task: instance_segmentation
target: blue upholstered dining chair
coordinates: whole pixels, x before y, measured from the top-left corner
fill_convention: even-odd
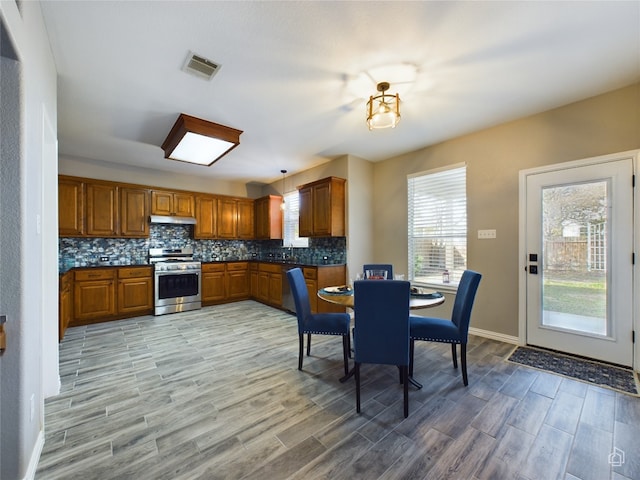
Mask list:
[[[452,312],[451,320],[431,317],[410,316],[410,360],[409,375],[413,378],[415,340],[422,340],[447,343],[451,344],[453,363],[454,368],[458,368],[456,345],[461,345],[461,360],[463,383],[468,386],[466,350],[471,313],[476,294],[482,274],[467,269],[463,274],[459,284]]]
[[[396,365],[400,370],[400,378],[404,388],[404,417],[408,417],[408,384],[409,350],[409,313],[410,283],[406,281],[368,281],[364,280],[354,282],[354,296],[355,323],[354,334],[356,397],[356,411],[360,413],[360,367],[362,363]]]
[[[344,371],[346,376],[349,372],[348,359],[350,348],[349,330],[351,319],[350,315],[346,313],[321,313],[313,314],[311,310],[308,292],[303,274],[301,268],[294,268],[286,272],[287,276],[295,302],[296,312],[298,323],[299,345],[299,356],[298,369],[302,371],[303,361],[304,339],[304,334],[307,334],[307,356],[310,356],[311,334],[333,335],[342,336],[343,344],[343,351]]]
[[[393,271],[393,266],[390,264],[363,264],[363,274],[366,279],[366,270],[387,270],[387,280],[394,280]]]

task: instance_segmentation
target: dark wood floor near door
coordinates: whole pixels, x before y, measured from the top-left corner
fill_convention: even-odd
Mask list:
[[[340,339],[315,335],[311,357],[305,359],[304,372],[297,371],[297,326],[295,317],[255,302],[247,301],[158,317],[144,317],[69,329],[60,347],[61,395],[46,401],[45,416],[46,440],[35,479],[105,479],[364,479],[519,479],[610,480],[640,479],[640,399],[506,362],[511,345],[471,336],[468,353],[469,386],[465,388],[457,371],[452,368],[449,345],[417,342],[415,377],[425,385],[422,390],[410,389],[410,416],[403,418],[401,389],[395,367],[362,366],[363,397],[362,414],[356,414],[354,382],[339,383],[343,371]],[[615,448],[624,453],[624,463],[613,467],[608,461]]]

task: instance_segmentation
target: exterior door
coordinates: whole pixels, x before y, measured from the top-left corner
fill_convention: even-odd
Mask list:
[[[543,347],[631,367],[633,360],[632,330],[633,323],[633,158],[610,159],[604,163],[579,164],[572,162],[569,167],[526,175],[526,340],[527,344]]]

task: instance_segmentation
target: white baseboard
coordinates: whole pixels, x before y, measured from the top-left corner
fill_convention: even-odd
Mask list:
[[[39,461],[44,444],[44,431],[40,430],[38,437],[31,456],[27,471],[25,475],[24,480],[34,480]]]
[[[516,336],[512,336],[490,331],[469,327],[469,334],[476,335],[481,337],[516,345],[520,344],[519,343],[519,338]]]

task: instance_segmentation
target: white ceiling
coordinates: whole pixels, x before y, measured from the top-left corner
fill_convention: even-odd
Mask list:
[[[58,129],[60,154],[227,180],[267,182],[279,179],[282,168],[294,173],[346,153],[377,161],[493,125],[560,106],[640,81],[640,2],[569,2],[481,1],[367,2],[143,1],[43,1],[43,13],[58,71]],[[240,146],[209,168],[164,159],[160,146],[180,112],[243,130]],[[368,131],[365,121],[365,103],[378,81],[391,81],[391,91],[400,91],[402,120],[396,129]],[[190,50],[223,66],[210,82],[181,71]]]

